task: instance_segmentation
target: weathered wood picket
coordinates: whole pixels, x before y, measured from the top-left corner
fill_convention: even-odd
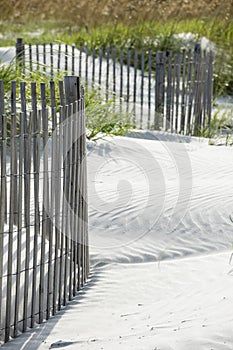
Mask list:
[[[0,80],[0,108],[1,112],[0,151],[1,164],[0,171],[0,285],[0,341],[5,342],[23,332],[53,315],[74,297],[87,280],[89,268],[87,204],[85,125],[85,114],[84,91],[80,89],[79,78],[66,76],[64,82],[60,81],[58,88],[52,80],[48,91],[44,83],[39,86],[32,82],[29,89],[23,81],[18,87],[14,80],[11,84],[11,101],[4,97],[4,84]]]
[[[202,128],[210,125],[211,114],[213,83],[213,52],[201,51],[200,46],[196,45],[194,49],[180,52],[157,52],[138,50],[118,50],[109,47],[98,50],[89,50],[85,48],[59,44],[23,45],[21,38],[17,43],[18,62],[27,69],[35,67],[48,71],[52,76],[61,69],[69,74],[78,74],[87,89],[99,89],[106,100],[113,99],[120,110],[132,113],[132,119],[135,123],[136,127],[162,130],[184,134],[197,135]]]

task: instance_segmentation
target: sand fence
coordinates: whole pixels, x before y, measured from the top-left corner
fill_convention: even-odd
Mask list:
[[[53,77],[59,70],[72,75],[77,74],[87,89],[99,89],[105,100],[114,100],[120,111],[132,113],[132,121],[138,128],[168,131],[188,135],[196,135],[203,129],[210,125],[213,94],[213,66],[214,56],[213,51],[201,50],[199,43],[192,49],[173,52],[169,51],[158,51],[135,49],[118,49],[111,47],[90,50],[86,47],[79,47],[63,44],[24,44],[22,39],[17,39],[16,50],[18,59],[25,70],[41,69]]]
[[[67,77],[56,86],[52,80],[48,89],[44,83],[37,84],[33,82],[29,84],[22,82],[18,85],[12,80],[8,94],[2,81],[0,81],[1,128],[0,139],[1,176],[0,181],[1,192],[0,221],[0,302],[1,340],[5,342],[39,323],[49,318],[66,305],[67,301],[72,299],[86,282],[89,268],[87,213],[86,151],[85,124],[85,113],[84,90],[80,86],[78,77]]]

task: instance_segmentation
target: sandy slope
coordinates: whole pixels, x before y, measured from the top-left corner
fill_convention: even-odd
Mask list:
[[[89,159],[89,165],[90,220],[91,230],[98,234],[90,237],[95,252],[93,261],[102,262],[137,262],[158,260],[216,251],[223,249],[231,248],[232,240],[232,226],[229,219],[229,215],[232,211],[232,201],[233,191],[231,186],[232,162],[232,148],[211,147],[197,141],[184,143],[188,138],[182,138],[165,141],[162,134],[154,132],[144,132],[142,136],[155,140],[149,140],[133,138],[117,138],[112,142],[104,142],[90,148]]]
[[[89,200],[92,273],[88,284],[77,299],[65,310],[37,329],[22,336],[3,347],[7,349],[24,349],[40,350],[57,348],[71,350],[85,349],[188,350],[224,350],[233,348],[233,340],[232,329],[233,325],[232,304],[233,274],[229,262],[233,237],[233,228],[228,216],[232,213],[232,196],[233,148],[209,146],[204,142],[187,138],[178,138],[150,132],[142,132],[137,135],[144,138],[116,138],[88,145]]]

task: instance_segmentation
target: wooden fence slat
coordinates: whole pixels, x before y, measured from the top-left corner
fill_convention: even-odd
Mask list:
[[[156,55],[156,62],[155,79],[155,110],[154,125],[154,129],[158,129],[159,127],[159,122],[158,118],[159,112],[159,75],[160,63],[159,52],[157,52]]]
[[[85,78],[86,86],[88,86],[88,63],[89,51],[87,47],[85,50]]]
[[[163,124],[164,106],[164,74],[165,68],[164,70],[165,61],[164,54],[161,52],[157,52],[156,55],[156,71],[155,92],[155,118],[154,125],[155,129],[160,129]]]
[[[30,229],[27,225],[29,221],[27,204],[28,178],[28,128],[27,113],[26,90],[26,86],[25,82],[20,82],[20,90],[21,110],[23,114],[24,124],[24,221],[23,221],[26,234],[26,245],[25,254],[29,255],[30,247]],[[26,331],[27,327],[27,314],[28,294],[29,274],[28,270],[29,266],[29,256],[26,256],[25,260],[24,269],[24,294],[23,317],[23,331]]]
[[[30,214],[31,192],[31,188],[30,184],[31,180],[31,149],[32,127],[33,120],[32,117],[32,113],[30,113],[29,118],[28,125],[25,123],[24,146],[25,151],[24,156],[24,218],[24,224],[26,231],[26,238],[25,261],[25,269],[24,292],[24,296],[23,319],[23,331],[25,332],[27,328],[28,324],[28,311],[29,289],[29,276],[30,254],[31,239],[30,220]],[[24,117],[25,119],[25,113]]]
[[[79,77],[75,76],[66,76],[64,80],[65,86],[66,105],[69,105],[80,99],[80,88],[79,90],[80,82]]]
[[[83,243],[84,249],[84,265],[83,278],[84,284],[87,280],[87,279],[89,272],[89,252],[88,231],[88,203],[87,182],[87,172],[86,151],[86,137],[85,133],[86,129],[85,105],[85,100],[84,91],[82,88],[81,110],[82,129],[83,141],[83,157],[82,161],[83,165],[83,177],[84,175],[83,182],[83,215],[82,219],[83,223],[83,227],[84,233],[83,231],[84,239],[83,237],[84,245]]]
[[[75,291],[79,290],[80,286],[80,271],[79,250],[79,245],[80,247],[79,240],[79,221],[80,219],[78,213],[79,215],[79,210],[80,202],[79,203],[80,188],[80,143],[82,135],[82,131],[80,127],[80,122],[82,115],[81,116],[82,111],[82,107],[81,100],[82,102],[82,97],[81,95],[81,99],[79,99],[76,112],[77,116],[76,117],[76,151],[77,149],[76,158],[76,177],[75,182],[76,186],[75,197],[75,205],[74,209],[75,215],[75,228],[76,236],[75,234],[74,256],[76,277],[75,280]]]
[[[73,128],[72,116],[73,112],[73,103],[72,103],[68,105],[68,120],[67,118],[68,124],[68,136],[67,140],[68,142],[68,146],[67,150],[68,152],[67,156],[68,160],[68,177],[67,200],[67,218],[66,235],[68,235],[67,240],[68,244],[68,248],[67,253],[69,254],[68,267],[69,272],[68,277],[68,300],[70,301],[72,300],[73,274],[73,243],[72,220],[72,214],[73,210],[72,205],[72,181],[73,165],[72,167],[73,159],[72,134]]]
[[[55,203],[54,204],[55,197],[55,186],[54,171],[55,167],[54,140],[52,137],[52,149],[51,170],[51,175],[48,179],[50,190],[51,188],[50,194],[50,198],[49,213],[47,213],[49,216],[47,220],[49,228],[48,231],[48,242],[49,246],[48,259],[48,266],[47,287],[47,296],[46,319],[48,320],[50,316],[51,303],[52,299],[52,283],[53,279],[52,272],[52,258],[53,236],[54,211]],[[51,132],[53,133],[55,129],[56,102],[55,90],[55,86],[54,81],[50,81],[50,98],[51,108],[52,124],[52,128]]]
[[[98,79],[99,88],[101,87],[102,73],[102,64],[103,54],[103,50],[104,49],[100,48],[99,53],[99,81]]]
[[[80,50],[79,57],[79,77],[83,76],[82,75],[82,50],[83,50],[81,46],[79,49]]]
[[[109,95],[109,67],[110,53],[110,49],[108,46],[106,49],[106,101],[108,101]]]
[[[40,275],[40,279],[39,302],[39,323],[42,323],[44,319],[44,313],[45,309],[44,305],[45,287],[45,240],[48,233],[47,216],[48,204],[47,206],[48,196],[48,154],[46,146],[48,141],[48,115],[46,107],[46,94],[45,83],[40,83],[42,109],[41,109],[39,117],[42,121],[42,125],[43,151],[43,187],[42,210],[42,227],[41,242]]]
[[[112,54],[113,70],[113,88],[114,100],[116,97],[116,49],[114,49],[116,48],[112,49]]]
[[[22,193],[23,185],[23,172],[24,150],[24,115],[21,111],[20,114],[19,138],[19,166],[18,175],[19,179],[18,184],[18,200],[17,207],[18,205],[17,236],[17,261],[16,280],[15,301],[14,324],[14,337],[17,337],[18,333],[19,310],[20,300],[20,287],[21,277],[22,245],[22,219],[23,211],[22,213],[23,208],[22,204],[23,200],[23,191]]]
[[[54,287],[53,298],[53,315],[55,314],[57,309],[59,306],[58,299],[59,301],[59,296],[58,287],[60,283],[59,267],[61,270],[61,266],[59,266],[59,252],[61,236],[61,221],[60,217],[61,213],[60,207],[61,209],[61,159],[60,161],[61,153],[61,145],[60,140],[61,128],[61,124],[58,125],[57,117],[57,113],[54,113],[54,130],[53,134],[54,142],[53,152],[54,156],[55,172],[55,243],[54,264],[53,283]]]
[[[161,55],[162,62],[161,75],[161,100],[162,118],[161,125],[164,129],[164,122],[165,110],[164,112],[165,104],[165,85],[166,67],[166,53],[164,50]]]
[[[34,71],[33,70],[32,57],[32,46],[33,45],[29,44],[29,49],[28,47],[29,51],[29,64],[30,72]]]
[[[54,56],[53,49],[53,45],[54,44],[50,43],[50,71],[51,79],[53,79],[54,75]]]
[[[80,125],[81,135],[82,135],[80,139],[80,180],[79,184],[80,188],[79,213],[80,220],[79,231],[80,243],[79,248],[80,260],[79,258],[80,263],[81,281],[81,287],[83,287],[85,282],[85,242],[84,238],[85,230],[85,225],[84,221],[85,215],[84,209],[85,211],[85,184],[83,176],[84,176],[85,170],[85,125],[84,98],[84,94],[82,90],[82,97],[81,101],[82,105],[80,116]]]
[[[167,83],[167,92],[166,115],[165,126],[165,130],[172,132],[173,132],[173,128],[172,109],[172,97],[173,83],[172,79],[173,75],[172,62],[173,54],[171,50],[169,53],[168,60],[168,64]]]
[[[81,116],[80,114],[79,123],[80,136],[79,141],[79,179],[78,177],[79,198],[78,203],[79,201],[78,212],[78,219],[79,217],[78,226],[78,290],[82,287],[83,283],[83,247],[82,242],[83,244],[82,237],[82,218],[83,202],[82,175],[82,147],[83,139],[82,120]]]
[[[61,45],[59,42],[58,49],[58,54],[57,67],[58,73],[60,71],[61,67]]]
[[[77,145],[78,151],[77,158],[78,162],[77,167],[78,165],[77,171],[76,186],[78,190],[77,197],[78,204],[77,207],[77,248],[76,246],[77,252],[77,262],[78,266],[77,277],[77,290],[79,291],[81,287],[81,245],[80,241],[81,237],[80,225],[81,215],[80,217],[81,211],[81,180],[80,182],[81,174],[81,143],[82,137],[81,120],[81,116],[82,106],[79,102],[79,107],[81,107],[81,111],[79,111],[78,120],[78,125],[79,135]]]
[[[64,264],[64,238],[65,216],[64,209],[65,203],[64,205],[65,197],[64,199],[65,191],[65,161],[64,156],[65,134],[65,109],[63,105],[61,105],[59,113],[59,141],[60,151],[59,153],[61,158],[60,162],[60,166],[59,168],[61,173],[62,179],[62,191],[60,195],[61,197],[61,203],[62,207],[61,214],[61,222],[60,249],[59,264],[60,268],[59,273],[59,281],[58,302],[58,310],[62,310],[61,309],[63,302],[63,292],[64,284],[63,286]]]
[[[180,82],[181,64],[181,60],[180,53],[178,52],[176,52],[175,59],[175,84],[176,82],[175,91],[175,99],[176,103],[175,116],[175,132],[178,133],[180,128],[179,111],[180,113]]]
[[[10,169],[10,195],[9,220],[8,239],[7,252],[8,250],[7,267],[7,285],[6,304],[6,308],[5,331],[5,342],[9,341],[10,336],[11,324],[12,296],[13,298],[12,291],[12,278],[13,248],[14,222],[15,190],[14,186],[15,184],[15,178],[16,174],[15,163],[15,159],[16,153],[15,155],[16,147],[15,143],[16,131],[16,114],[11,114],[11,149],[10,162],[11,160]]]
[[[1,147],[0,151],[1,157],[1,190],[0,205],[1,203],[0,210],[0,320],[1,330],[0,335],[4,329],[5,323],[3,326],[2,311],[2,305],[3,299],[2,301],[3,289],[3,269],[4,247],[4,241],[5,221],[6,217],[5,215],[7,211],[6,204],[6,152],[7,138],[6,140],[7,134],[7,124],[6,115],[2,114],[1,117]]]
[[[92,53],[92,84],[93,88],[95,84],[95,64],[96,56],[96,52],[95,48],[93,48]]]
[[[67,75],[68,73],[68,46],[66,43],[65,48],[65,71]]]
[[[205,71],[206,67],[205,64],[206,52],[204,49],[201,54],[200,65],[200,79],[199,77],[200,82],[200,86],[199,105],[199,113],[198,111],[199,119],[199,124],[197,127],[197,133],[199,134],[202,129],[203,125],[204,116],[205,110]]]
[[[55,200],[54,206],[55,214],[54,212],[55,235],[54,261],[53,282],[53,296],[52,315],[55,315],[57,308],[58,291],[59,279],[59,262],[58,257],[60,242],[60,218],[59,220],[60,214],[60,187],[61,183],[60,178],[61,175],[60,170],[60,148],[59,139],[60,125],[58,131],[58,126],[56,108],[54,107],[52,112],[53,118],[53,125],[52,148],[52,156],[54,160],[53,163],[54,189],[54,202]]]
[[[78,289],[79,291],[81,287],[83,282],[82,269],[82,207],[83,203],[82,198],[82,121],[80,117],[79,119],[79,131],[80,129],[79,145],[78,150],[79,148],[79,156],[78,154],[79,160],[79,164],[78,181],[79,195],[78,204],[79,202],[78,211],[78,261]]]
[[[200,125],[201,121],[202,110],[201,109],[201,96],[202,92],[201,75],[201,53],[200,46],[199,44],[195,46],[194,55],[194,127],[193,125],[194,130],[194,134],[197,134],[199,125]]]
[[[78,230],[77,219],[77,208],[79,204],[78,203],[78,194],[79,190],[77,186],[78,166],[78,151],[79,153],[78,144],[78,138],[80,137],[79,133],[80,131],[78,128],[78,122],[80,110],[80,100],[75,102],[74,110],[73,131],[73,137],[72,137],[74,144],[74,155],[73,159],[74,169],[72,181],[73,185],[73,201],[72,205],[73,213],[73,260],[74,264],[73,283],[73,296],[77,295],[76,294],[77,288],[77,273],[78,275],[77,266],[77,249],[78,235],[77,228]]]
[[[65,182],[64,192],[63,196],[64,196],[63,202],[64,206],[63,211],[64,209],[64,216],[65,216],[63,232],[65,233],[64,236],[65,245],[64,250],[65,259],[64,264],[64,269],[63,286],[64,284],[63,293],[63,306],[65,306],[67,301],[68,273],[68,265],[69,243],[69,220],[68,216],[69,186],[69,154],[68,150],[69,140],[69,107],[67,104],[65,107],[65,126],[64,130],[65,136],[64,148],[66,153],[64,155],[65,159],[64,160],[64,184]]]
[[[16,65],[24,71],[25,65],[25,49],[24,45],[23,40],[22,38],[17,38],[16,45]]]
[[[134,54],[134,85],[133,89],[134,87],[133,96],[133,101],[134,105],[136,104],[137,88],[137,77],[138,61],[138,51],[139,50],[135,49]]]
[[[75,45],[72,45],[72,59],[71,66],[72,64],[71,73],[73,76],[75,73]]]
[[[45,73],[46,70],[46,45],[44,42],[43,47],[43,69]]]
[[[64,107],[65,105],[65,101],[64,90],[64,86],[63,81],[60,80],[59,83],[59,94],[60,102],[60,106]]]
[[[147,128],[150,129],[151,119],[151,82],[152,64],[152,52],[153,51],[149,50],[148,55],[148,115]]]
[[[76,112],[74,103],[80,98],[80,85],[78,77],[66,77],[65,82],[66,99],[69,104],[66,111],[68,114],[66,120],[68,124],[67,139],[67,163],[66,170],[67,168],[66,181],[67,186],[66,190],[67,198],[67,203],[70,205],[67,209],[67,215],[69,215],[69,218],[66,223],[70,222],[70,226],[66,226],[66,233],[70,232],[69,237],[69,241],[66,240],[69,251],[70,256],[69,273],[69,300],[71,300],[74,292],[73,288],[74,284],[73,280],[74,266],[75,262],[73,258],[74,244],[74,206],[74,189],[75,179],[74,177],[75,173],[75,169],[74,165],[76,160],[75,152],[75,148],[72,142],[74,135],[73,136],[74,128],[74,116]]]
[[[2,126],[2,117],[5,112],[5,108],[4,93],[4,87],[3,80],[0,80],[0,132],[1,134]]]
[[[123,50],[120,50],[120,106],[122,105],[123,91]]]
[[[126,97],[127,107],[127,111],[129,107],[130,93],[130,68],[131,54],[131,50],[128,50],[127,55],[127,86],[126,90],[127,94]]]
[[[39,52],[39,46],[40,45],[36,44],[36,69],[39,70],[40,63]]]
[[[192,79],[193,73],[193,60],[191,54],[192,54],[191,50],[189,50],[188,57],[188,79],[187,83],[188,95],[188,105],[187,124],[187,134],[190,134],[192,129],[191,125],[192,119],[192,114],[193,96],[193,83]]]
[[[141,55],[141,103],[140,120],[140,128],[142,128],[143,118],[143,113],[144,97],[144,77],[145,63],[144,50],[142,50]]]
[[[206,116],[207,108],[206,110],[207,104],[207,87],[208,75],[208,71],[207,64],[208,56],[206,52],[204,52],[204,55],[202,63],[202,74],[203,92],[203,97],[202,95],[203,103],[203,113],[201,125],[201,129],[203,129],[205,127],[206,123]]]
[[[137,77],[138,61],[138,51],[139,50],[135,49],[134,54],[134,79],[133,96],[133,109],[134,113],[133,120],[133,124],[136,125],[136,104],[137,88]]]
[[[33,154],[33,176],[34,174],[33,183],[34,187],[33,191],[34,203],[34,228],[33,251],[33,274],[32,281],[33,279],[32,287],[31,310],[31,328],[34,327],[35,321],[35,315],[36,293],[37,269],[38,242],[39,228],[39,187],[38,189],[39,183],[39,173],[38,154],[37,135],[38,131],[37,108],[37,100],[36,83],[31,83],[31,90],[32,110],[31,117],[33,120]]]
[[[83,163],[84,155],[84,142],[83,123],[83,118],[80,118],[81,122],[82,137],[81,138],[81,150],[80,148],[81,154],[81,168],[80,166],[81,172],[81,176],[80,180],[81,184],[81,206],[80,204],[81,210],[81,218],[80,222],[81,226],[80,225],[81,239],[81,272],[82,270],[81,279],[81,286],[83,287],[85,282],[84,278],[85,260],[84,240],[84,219],[83,221],[84,215],[84,181],[83,177],[84,171],[84,161]]]
[[[212,106],[213,92],[213,69],[214,55],[212,51],[210,51],[209,55],[208,66],[208,70],[207,89],[208,93],[207,98],[207,113],[208,123],[208,127],[210,127],[211,119]]]
[[[11,112],[12,114],[16,114],[16,81],[11,81]]]
[[[186,89],[186,54],[186,50],[183,50],[182,57],[182,82],[181,99],[181,121],[180,130],[183,134],[185,131],[185,116],[186,112],[185,95],[187,94]]]
[[[20,85],[20,98],[21,106],[21,110],[24,114],[25,117],[24,122],[25,125],[24,126],[25,133],[27,129],[27,117],[26,112],[27,114],[27,109],[26,92],[26,84],[25,82],[21,82]]]
[[[11,112],[12,114],[16,114],[16,81],[12,81],[11,84]],[[18,213],[17,212],[17,205],[18,201],[17,196],[17,177],[15,177],[15,182],[14,186],[15,192],[16,196],[15,194],[14,213],[14,224],[16,224],[17,220]],[[15,157],[15,169],[17,169],[17,157]],[[19,126],[16,118],[16,133]]]

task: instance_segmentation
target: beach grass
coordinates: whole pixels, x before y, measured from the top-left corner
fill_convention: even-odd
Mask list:
[[[0,34],[1,32],[0,45],[2,46],[15,44],[16,37],[22,36],[25,43],[58,43],[75,44],[77,47],[84,46],[90,50],[94,49],[98,51],[101,48],[112,47],[126,51],[132,49],[160,51],[167,50],[174,50],[185,48],[184,42],[175,34],[184,33],[192,33],[195,41],[198,42],[202,36],[213,42],[215,49],[214,88],[214,96],[227,95],[233,95],[233,21],[229,18],[217,15],[210,17],[203,18],[179,19],[172,19],[153,21],[137,22],[126,24],[122,22],[115,24],[114,23],[100,24],[95,27],[80,26],[74,23],[60,20],[56,21],[51,19],[30,21],[26,23],[16,21],[4,20],[0,22]]]
[[[120,107],[115,104],[114,97],[105,102],[105,98],[101,94],[99,89],[94,89],[90,91],[85,88],[86,125],[87,127],[87,139],[95,141],[108,135],[123,136],[133,128],[132,121],[131,123],[132,117],[130,113],[126,111],[122,111]],[[51,78],[46,72],[40,69],[36,69],[30,70],[30,67],[26,67],[26,73],[22,73],[22,70],[16,66],[13,60],[9,65],[0,65],[0,80],[4,81],[5,103],[5,113],[9,122],[7,124],[7,130],[10,134],[11,102],[10,96],[11,92],[11,82],[16,80],[17,91],[16,95],[19,96],[20,92],[20,82],[26,82],[26,95],[28,100],[30,101],[31,91],[31,82],[36,82],[37,88],[37,95],[40,100],[40,83],[45,83],[47,87],[47,106],[50,106],[49,86]],[[55,85],[55,92],[56,96],[59,96],[58,80],[63,80],[65,75],[65,71],[58,70],[53,78]]]

